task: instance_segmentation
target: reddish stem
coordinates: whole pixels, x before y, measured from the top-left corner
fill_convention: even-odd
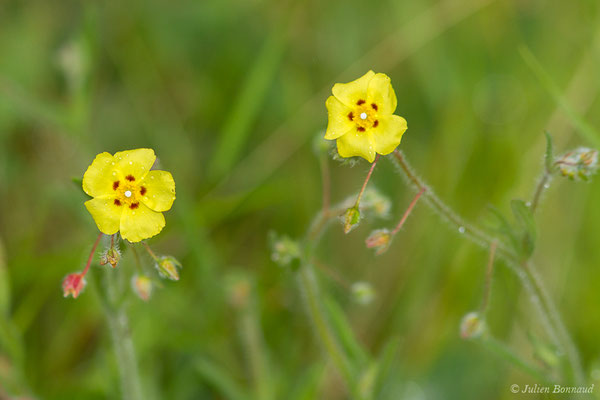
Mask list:
[[[396,234],[402,227],[408,217],[412,211],[412,210],[421,196],[426,190],[427,189],[423,186],[414,198],[405,212],[398,224],[395,228],[391,233],[392,236]]]
[[[100,233],[97,238],[93,246],[89,256],[87,262],[86,266],[81,275],[83,277],[86,275],[90,267],[93,257],[94,254],[101,238],[102,238],[103,234],[104,233]]]
[[[361,189],[358,195],[355,206],[356,207],[358,208],[361,199],[366,188],[367,184],[370,179],[374,169],[379,159],[380,155],[378,153],[376,157],[372,164],[368,173]]]

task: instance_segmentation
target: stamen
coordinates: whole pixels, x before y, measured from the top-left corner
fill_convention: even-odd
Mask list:
[[[360,118],[363,120],[366,120],[367,118],[367,113],[364,112],[360,114]]]
[[[130,198],[132,196],[132,192],[129,190],[128,190],[124,192],[125,197]]]
[[[113,190],[117,190],[117,187],[118,189],[120,183],[119,181],[115,181],[114,183],[113,181]]]
[[[127,175],[126,178],[127,180],[133,182],[131,181],[135,181],[135,178],[131,175]]]

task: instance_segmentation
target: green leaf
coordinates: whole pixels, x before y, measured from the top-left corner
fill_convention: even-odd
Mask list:
[[[517,223],[521,231],[520,238],[520,255],[525,258],[529,258],[533,252],[537,235],[537,231],[534,218],[530,208],[526,204],[524,201],[516,199],[511,201],[511,207]]]
[[[545,166],[547,173],[551,173],[554,168],[553,143],[553,141],[551,136],[547,131],[545,133],[546,141]]]
[[[325,306],[324,308],[328,315],[332,330],[332,333],[336,336],[344,351],[347,355],[355,371],[360,371],[367,363],[370,360],[365,351],[355,338],[353,331],[349,324],[343,311],[338,304],[328,297],[324,300]]]
[[[506,237],[513,248],[518,252],[520,248],[520,242],[514,228],[504,215],[503,216],[502,212],[492,205],[488,205],[488,209],[495,218],[498,225],[494,230],[498,233]]]
[[[528,332],[527,335],[532,345],[534,352],[534,357],[544,363],[545,365],[553,368],[558,366],[560,362],[560,357],[557,348],[554,346],[541,340],[531,332]]]
[[[388,377],[395,358],[397,356],[400,345],[400,337],[392,337],[385,345],[379,355],[377,361],[378,370],[377,372],[377,376],[373,390],[373,397],[377,399]]]
[[[237,383],[231,378],[231,374],[223,368],[219,366],[215,363],[207,359],[198,359],[195,364],[196,370],[202,377],[208,383],[221,393],[225,398],[233,400],[249,400],[252,398]]]

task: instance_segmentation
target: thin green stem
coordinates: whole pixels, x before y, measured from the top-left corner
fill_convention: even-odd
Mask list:
[[[493,353],[511,363],[538,380],[539,381],[551,385],[555,383],[555,380],[548,376],[546,372],[525,360],[503,343],[491,336],[487,335],[479,339],[478,342]]]
[[[85,267],[82,273],[82,277],[86,275],[90,267],[94,254],[99,243],[104,233],[100,233],[97,238],[94,244],[90,253]]]
[[[322,179],[322,211],[323,215],[327,215],[329,211],[330,203],[330,174],[327,155],[323,154],[319,157],[320,163],[320,167]]]
[[[133,341],[125,306],[123,299],[123,277],[124,269],[120,269],[112,270],[104,276],[102,283],[96,273],[91,281],[95,287],[98,294],[108,324],[118,368],[122,399],[125,400],[142,400],[146,398],[143,395]]]
[[[301,268],[299,272],[299,281],[305,295],[308,308],[309,314],[314,325],[316,333],[345,382],[348,388],[357,398],[356,380],[352,372],[349,361],[343,352],[340,345],[331,331],[322,307],[323,302],[320,296],[319,290],[312,264],[306,262]]]
[[[545,171],[542,177],[538,183],[535,190],[533,197],[530,204],[531,213],[535,213],[536,209],[537,209],[540,202],[543,191],[549,187],[549,182],[551,178],[551,173]]]
[[[494,262],[497,245],[497,241],[493,241],[490,247],[490,250],[488,262],[486,270],[486,275],[484,293],[482,302],[480,310],[481,314],[485,314],[488,307],[491,294],[491,284],[493,272]]]

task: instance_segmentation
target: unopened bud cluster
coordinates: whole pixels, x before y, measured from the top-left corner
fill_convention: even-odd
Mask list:
[[[569,152],[560,157],[556,162],[559,170],[562,175],[570,179],[577,180],[588,180],[590,176],[594,174],[598,167],[598,151],[590,148],[581,147],[577,149]]]
[[[78,296],[85,287],[86,283],[83,273],[73,273],[66,276],[63,281],[62,285],[63,293],[64,297],[67,297],[71,294],[73,298],[77,298]]]
[[[344,233],[348,233],[359,225],[361,215],[358,206],[353,206],[355,207],[348,208],[344,214],[343,217],[344,229]]]
[[[271,260],[282,267],[287,267],[292,265],[296,261],[300,260],[300,246],[298,242],[284,235],[280,236],[274,232],[269,233],[269,239],[271,247]]]
[[[105,251],[101,256],[100,261],[100,265],[104,265],[109,264],[114,268],[116,267],[121,258],[121,254],[119,249],[116,247],[111,247]]]

